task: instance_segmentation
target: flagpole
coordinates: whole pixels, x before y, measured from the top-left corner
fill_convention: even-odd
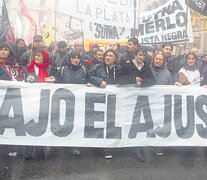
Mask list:
[[[141,0],[139,0],[138,14],[137,20],[138,18],[137,29],[137,39],[138,41],[139,33],[139,22],[140,12],[140,8]]]
[[[185,38],[184,51],[185,55],[183,56],[186,56],[186,52],[187,42],[187,33],[188,27],[187,29],[188,25],[188,14],[189,4],[189,0],[187,0],[186,13],[186,18],[185,31]]]
[[[54,35],[54,44],[56,44],[56,29],[57,23],[56,25],[57,21],[56,23],[57,13],[57,0],[55,0],[55,22]]]
[[[134,30],[133,37],[137,36],[136,35],[136,8],[137,4],[136,6],[136,0],[134,0]]]
[[[13,33],[11,27],[10,21],[8,15],[6,5],[4,0],[2,0],[5,8],[6,8],[5,11],[9,25],[9,27],[11,34],[12,38],[15,44],[15,39],[13,35]]]

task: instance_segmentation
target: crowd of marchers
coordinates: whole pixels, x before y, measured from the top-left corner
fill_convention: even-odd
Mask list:
[[[85,84],[89,87],[94,86],[104,88],[108,85],[114,84],[118,87],[126,84],[130,84],[139,87],[146,87],[154,85],[175,85],[179,87],[183,85],[200,86],[207,87],[207,54],[200,58],[198,55],[198,50],[195,46],[189,50],[189,53],[185,53],[176,57],[172,55],[173,49],[173,45],[170,43],[165,43],[159,48],[155,49],[151,57],[147,52],[147,47],[140,46],[136,38],[130,38],[128,41],[128,45],[126,51],[120,51],[120,47],[118,43],[111,40],[106,51],[102,50],[96,43],[89,52],[84,51],[84,44],[81,40],[74,43],[74,49],[68,47],[66,41],[61,41],[57,43],[57,46],[44,47],[43,37],[40,34],[33,37],[32,46],[28,47],[26,45],[24,39],[17,39],[15,46],[11,47],[7,42],[0,43],[0,80],[23,81],[33,83],[52,83]],[[140,161],[144,161],[144,157],[142,148],[132,148]],[[28,159],[32,158],[33,151],[33,147],[29,146],[25,146],[25,158]],[[110,149],[104,149],[104,156],[108,159],[112,158],[112,154],[110,153]],[[158,148],[153,148],[153,149],[157,155],[163,155],[162,151]],[[80,154],[80,149],[74,148],[73,153],[76,155]]]

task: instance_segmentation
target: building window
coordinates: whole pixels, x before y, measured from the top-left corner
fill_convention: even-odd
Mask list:
[[[45,0],[40,0],[40,5],[44,6],[45,4]]]
[[[5,0],[5,3],[8,4],[10,3],[10,0]]]

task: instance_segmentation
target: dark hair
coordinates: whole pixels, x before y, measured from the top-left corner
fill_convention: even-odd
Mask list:
[[[79,52],[77,51],[72,51],[70,55],[70,58],[73,58],[78,57],[80,60],[81,57]]]
[[[117,41],[116,44],[118,48],[117,50],[119,54],[120,52],[120,45]]]
[[[107,52],[106,50],[103,56],[103,60],[105,60],[106,55],[108,52],[112,52],[115,56],[116,62],[117,65],[118,61],[118,56],[116,52],[112,49],[108,49]]]
[[[131,38],[127,41],[130,42],[132,42],[135,46],[137,44],[139,47],[138,39],[136,38]]]
[[[140,46],[135,50],[134,55],[137,55],[140,51],[146,54],[146,49],[144,47]]]
[[[40,53],[44,55],[43,48],[39,48],[34,51],[34,56],[36,53]]]
[[[4,42],[0,44],[0,48],[8,48],[10,53],[9,54],[8,58],[6,59],[10,62],[7,63],[12,64],[16,63],[14,61],[14,55],[12,47],[6,42]]]
[[[186,61],[189,55],[193,55],[196,60],[197,60],[196,55],[193,53],[191,52],[187,54],[186,57]]]
[[[102,49],[97,49],[94,54],[97,54],[98,51],[104,52],[103,51]]]
[[[67,47],[67,43],[64,41],[60,41],[59,43],[58,41],[57,47],[59,48],[63,48]]]
[[[173,44],[168,42],[166,44],[165,42],[162,46],[164,49],[166,46],[170,46],[172,49],[173,51]]]
[[[51,53],[53,52],[51,51],[53,51],[55,47],[54,44],[50,44],[47,48],[47,51]]]
[[[21,41],[23,41],[26,46],[24,39],[23,38],[19,38],[17,39],[16,40],[16,45]]]

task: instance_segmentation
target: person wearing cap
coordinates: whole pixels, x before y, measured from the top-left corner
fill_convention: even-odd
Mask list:
[[[80,58],[82,65],[85,65],[83,66],[87,67],[87,63],[86,65],[87,61],[91,60],[90,59],[90,58],[89,54],[88,56],[84,49],[84,45],[82,41],[76,41],[74,45],[74,50],[78,52],[79,54],[80,52]],[[63,64],[65,66],[69,63],[67,62],[71,60],[68,58],[70,55],[70,54],[69,52],[66,56],[65,61]]]
[[[27,51],[21,56],[19,64],[23,69],[24,72],[27,76],[27,68],[31,62],[34,58],[34,51],[39,48],[43,48],[44,44],[43,40],[43,36],[39,35],[37,35],[33,37],[33,40],[32,49]],[[49,52],[50,61],[52,57],[51,56]]]
[[[55,67],[62,67],[65,60],[65,59],[67,52],[67,43],[64,41],[60,41],[59,43],[58,41],[57,48],[58,48],[56,53],[54,54],[52,59],[51,64],[52,65]]]

